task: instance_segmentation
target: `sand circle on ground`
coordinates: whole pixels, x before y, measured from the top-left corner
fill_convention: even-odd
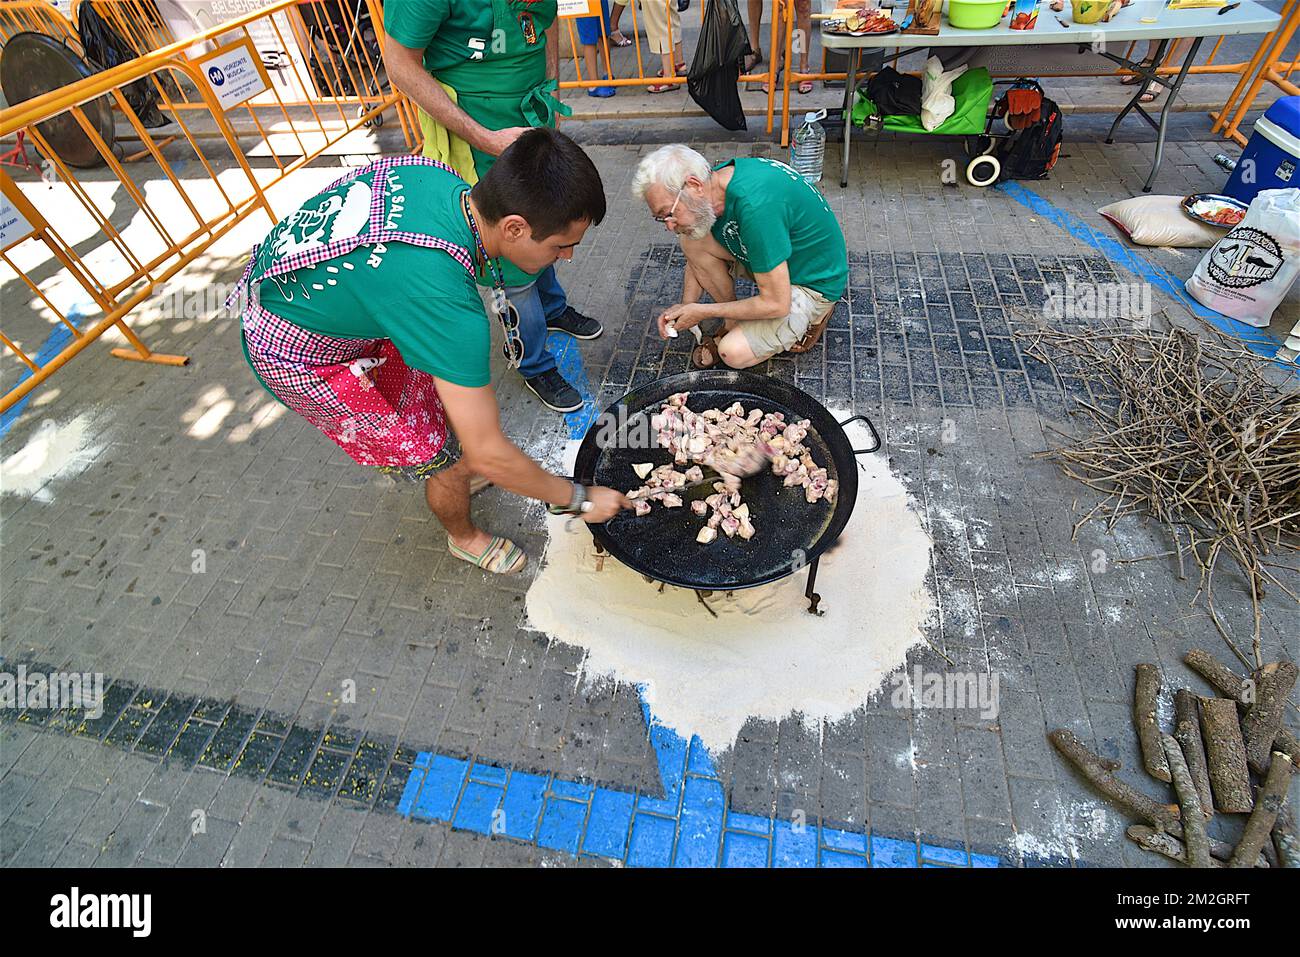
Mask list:
[[[826,614],[819,617],[807,613],[804,570],[773,584],[709,598],[717,618],[700,605],[694,591],[648,584],[640,575],[607,556],[599,572],[591,533],[582,527],[566,530],[567,518],[547,516],[548,543],[541,568],[526,596],[527,625],[559,641],[586,649],[583,677],[590,681],[607,677],[640,686],[656,720],[688,739],[696,735],[714,755],[730,748],[749,717],[776,721],[794,713],[810,724],[842,718],[873,697],[889,674],[904,665],[908,649],[920,641],[935,604],[924,582],[930,565],[931,543],[901,481],[890,470],[883,454],[859,457],[859,494],[852,517],[838,543],[821,558],[816,587]],[[855,447],[870,444],[865,430],[857,422],[846,429]]]

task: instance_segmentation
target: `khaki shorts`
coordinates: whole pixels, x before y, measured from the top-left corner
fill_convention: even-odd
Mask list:
[[[815,290],[797,285],[791,287],[791,310],[787,316],[775,319],[742,321],[736,327],[742,330],[749,346],[756,358],[763,360],[789,349],[799,343],[811,327],[834,307],[834,302]],[[731,261],[730,270],[733,279],[755,279],[749,269],[737,261]]]

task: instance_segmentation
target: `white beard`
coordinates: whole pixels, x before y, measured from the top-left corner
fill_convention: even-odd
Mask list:
[[[700,240],[709,234],[717,219],[717,215],[710,204],[706,201],[701,203],[697,206],[692,200],[688,198],[686,204],[695,217],[695,225],[681,231],[684,235],[693,240]]]

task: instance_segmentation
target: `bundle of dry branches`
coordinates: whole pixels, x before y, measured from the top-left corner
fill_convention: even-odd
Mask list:
[[[1218,631],[1247,668],[1262,667],[1260,603],[1267,586],[1274,586],[1300,604],[1300,598],[1276,573],[1298,569],[1278,561],[1278,553],[1300,548],[1300,391],[1274,385],[1266,371],[1272,363],[1210,329],[1207,338],[1181,329],[1162,331],[1116,323],[1075,332],[1042,326],[1018,331],[1028,355],[1051,367],[1061,378],[1086,381],[1097,401],[1075,394],[1076,410],[1092,427],[1079,436],[1064,435],[1065,444],[1040,454],[1055,461],[1064,473],[1106,496],[1074,527],[1106,514],[1110,529],[1120,517],[1133,513],[1149,514],[1166,525],[1173,539],[1181,578],[1189,557],[1200,569],[1198,593]],[[1217,563],[1225,554],[1235,561],[1246,578],[1254,610],[1253,661],[1239,649],[1214,610],[1213,584]]]

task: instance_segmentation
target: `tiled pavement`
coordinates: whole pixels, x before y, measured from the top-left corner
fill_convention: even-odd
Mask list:
[[[871,415],[885,434],[891,465],[907,482],[936,546],[932,575],[941,617],[929,639],[964,670],[999,672],[1002,713],[992,722],[961,711],[893,709],[884,695],[824,728],[750,720],[730,752],[708,756],[652,722],[632,687],[579,681],[582,652],[518,627],[525,579],[493,582],[446,556],[420,497],[357,469],[302,422],[275,414],[245,371],[232,320],[152,324],[154,347],[193,355],[189,368],[156,369],[115,362],[92,348],[41,393],[4,438],[6,456],[24,445],[40,422],[88,415],[96,449],[36,499],[0,498],[4,635],[6,660],[106,673],[125,719],[97,726],[107,743],[0,713],[0,859],[7,863],[460,864],[663,862],[666,854],[729,861],[851,863],[1158,864],[1122,839],[1123,825],[1051,754],[1043,732],[1062,725],[1125,765],[1127,778],[1145,787],[1129,722],[1132,664],[1156,660],[1172,683],[1201,687],[1178,661],[1190,646],[1228,654],[1166,562],[1116,563],[1167,549],[1159,533],[1136,522],[1070,533],[1087,495],[1030,454],[1045,446],[1044,428],[1065,427],[1065,388],[1017,351],[1009,323],[1065,272],[1130,282],[1093,249],[1001,192],[933,186],[943,150],[935,144],[885,140],[856,153],[854,188],[825,187],[850,240],[852,288],[821,348],[770,368],[824,399]],[[608,334],[578,350],[598,401],[686,362],[684,353],[645,334],[650,310],[674,297],[682,260],[626,193],[639,148],[593,147],[612,209],[563,278],[575,302],[605,318]],[[1056,177],[1032,189],[1077,211],[1126,192],[1150,147],[1078,144]],[[508,433],[539,455],[554,455],[569,429],[500,377]],[[1217,181],[1208,144],[1174,143],[1156,190],[1186,192]],[[540,553],[540,510],[492,490],[475,507]],[[1267,606],[1266,651],[1296,657],[1295,609],[1272,597]],[[241,254],[225,247],[201,266],[215,281],[233,279]],[[1218,600],[1240,628],[1246,604],[1224,581]],[[945,670],[938,653],[921,645],[908,664]],[[1156,306],[1177,319],[1181,309],[1157,294]],[[205,572],[194,574],[195,549],[204,549]]]

